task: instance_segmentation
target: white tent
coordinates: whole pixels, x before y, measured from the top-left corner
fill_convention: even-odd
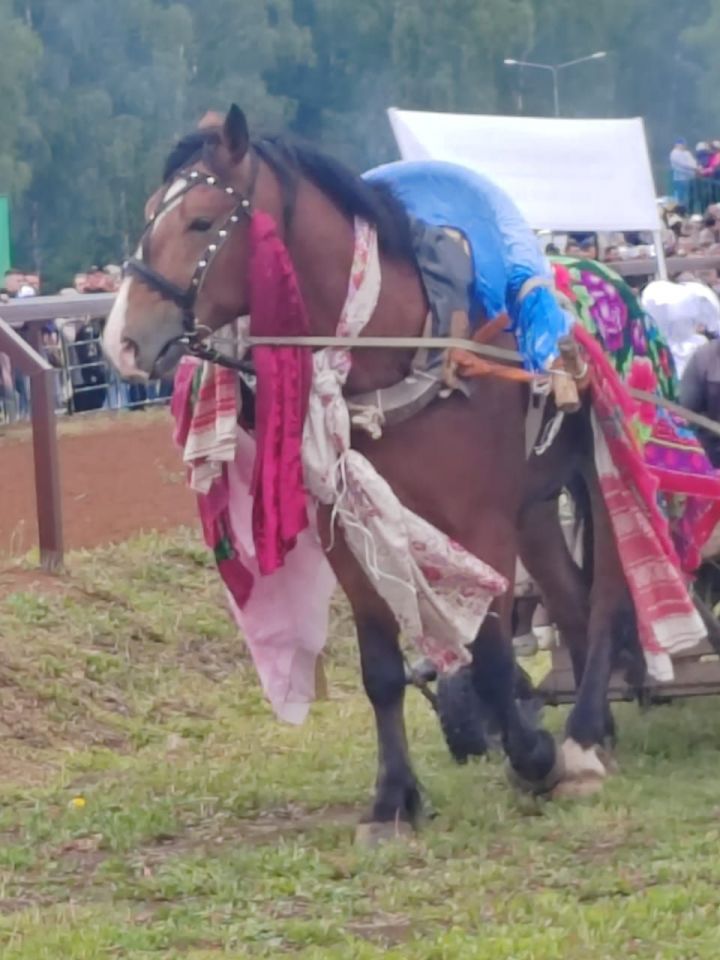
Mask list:
[[[636,230],[654,232],[660,272],[665,273],[660,236],[661,227],[645,133],[642,119],[567,119],[488,116],[418,112],[390,108],[388,114],[403,160],[435,159],[455,162],[485,175],[508,193],[533,228],[560,231],[595,231]]]

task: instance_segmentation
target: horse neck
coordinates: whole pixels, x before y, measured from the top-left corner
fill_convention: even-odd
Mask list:
[[[329,336],[335,335],[347,294],[355,241],[354,226],[321,191],[306,181],[300,181],[291,229],[285,240],[294,264],[300,288],[308,314],[311,334]],[[378,305],[365,331],[372,336],[419,336],[423,329],[427,312],[427,304],[417,269],[413,264],[380,255],[382,283]],[[395,383],[409,372],[414,351],[372,349],[355,353],[348,386],[351,393],[379,389]]]

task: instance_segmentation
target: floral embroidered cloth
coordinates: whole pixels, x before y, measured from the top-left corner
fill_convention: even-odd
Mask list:
[[[657,393],[671,400],[676,399],[676,380],[673,356],[654,322],[645,313],[630,287],[610,268],[598,262],[559,257],[553,259],[556,287],[572,302],[579,321],[598,343],[620,377],[629,387]],[[690,574],[700,565],[702,548],[720,518],[720,473],[713,468],[695,434],[685,421],[667,411],[650,404],[633,403],[628,414],[632,428],[641,447],[646,465],[657,482],[657,495],[670,524],[671,533],[684,570]]]

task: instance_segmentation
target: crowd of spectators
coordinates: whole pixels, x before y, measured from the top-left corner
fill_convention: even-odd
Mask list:
[[[702,213],[690,214],[674,197],[667,196],[658,199],[662,245],[666,258],[673,258],[671,279],[683,282],[692,280],[704,283],[720,295],[720,202],[708,206]],[[654,263],[656,238],[652,233],[631,231],[606,233],[574,233],[550,236],[547,232],[543,238],[543,246],[547,253],[599,260],[618,270],[637,291],[641,290],[655,270]],[[624,270],[622,265],[635,261],[647,262],[647,273],[643,272],[641,263],[637,272]]]
[[[71,319],[60,318],[43,323],[40,329],[40,348],[46,359],[56,370],[56,407],[59,412],[75,413],[103,409],[142,409],[149,403],[166,400],[171,392],[168,384],[127,384],[104,362],[100,342],[103,320],[75,317]],[[0,352],[0,421],[11,422],[29,415],[29,379],[12,365],[8,356]],[[75,296],[81,294],[113,293],[118,289],[121,278],[121,268],[111,264],[103,267],[93,266],[74,277],[73,286],[59,290],[59,296]],[[10,268],[4,275],[0,289],[0,302],[38,296],[40,289],[39,275]],[[31,340],[29,328],[25,327],[17,331],[27,340]]]
[[[720,141],[716,140],[698,142],[693,152],[684,138],[678,138],[673,146],[669,157],[671,194],[676,201],[690,213],[700,212],[710,204],[720,202]]]

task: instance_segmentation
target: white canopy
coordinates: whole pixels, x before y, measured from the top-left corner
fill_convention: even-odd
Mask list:
[[[566,231],[661,230],[643,119],[561,119],[465,115],[406,111],[393,108],[387,111],[403,160],[435,159],[458,163],[485,175],[508,193],[533,228]]]

